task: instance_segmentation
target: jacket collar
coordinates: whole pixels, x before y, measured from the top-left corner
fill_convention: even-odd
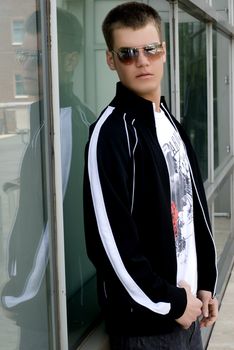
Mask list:
[[[112,101],[110,105],[115,107],[121,110],[125,113],[129,114],[134,115],[135,118],[143,120],[147,123],[148,122],[152,123],[154,120],[153,102],[145,99],[137,95],[132,91],[127,88],[119,81],[116,85],[116,96]],[[163,96],[162,96],[159,104],[163,103],[165,107],[166,105],[165,100]]]

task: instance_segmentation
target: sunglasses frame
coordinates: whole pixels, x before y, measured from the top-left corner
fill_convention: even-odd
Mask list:
[[[145,56],[149,58],[155,59],[159,54],[164,52],[163,45],[162,43],[152,43],[150,44],[138,47],[122,47],[117,50],[111,50],[111,52],[117,56],[120,62],[124,64],[129,65],[133,63],[138,59],[140,50],[143,50]],[[123,56],[126,55],[126,57]]]

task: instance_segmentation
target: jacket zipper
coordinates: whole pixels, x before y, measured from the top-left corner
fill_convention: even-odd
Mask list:
[[[107,294],[106,287],[106,283],[107,282],[103,281],[103,288],[105,297],[107,300]]]

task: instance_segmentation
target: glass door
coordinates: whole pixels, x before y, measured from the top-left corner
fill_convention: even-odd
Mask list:
[[[1,24],[0,39],[1,43],[0,56],[0,84],[1,88],[0,105],[0,250],[0,291],[1,295],[0,312],[0,348],[5,350],[28,349],[52,349],[51,330],[51,279],[49,247],[51,234],[50,225],[50,197],[49,192],[50,180],[48,164],[48,156],[49,152],[47,139],[48,131],[48,118],[44,106],[48,98],[43,88],[46,68],[43,63],[42,40],[42,33],[41,20],[45,15],[39,5],[39,1],[27,0],[0,2],[0,20]]]

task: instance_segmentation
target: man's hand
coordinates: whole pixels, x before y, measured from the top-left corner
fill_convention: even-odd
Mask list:
[[[212,298],[211,292],[202,290],[198,291],[198,297],[202,302],[203,303],[202,310],[202,317],[200,321],[200,327],[208,327],[212,325],[217,319],[218,315],[218,302],[216,298]]]
[[[183,288],[186,290],[187,298],[187,305],[184,313],[180,318],[176,319],[176,323],[177,321],[184,329],[188,329],[194,321],[196,321],[199,316],[201,315],[202,311],[202,302],[192,294],[191,289],[189,284],[184,281],[179,282],[179,287]]]

